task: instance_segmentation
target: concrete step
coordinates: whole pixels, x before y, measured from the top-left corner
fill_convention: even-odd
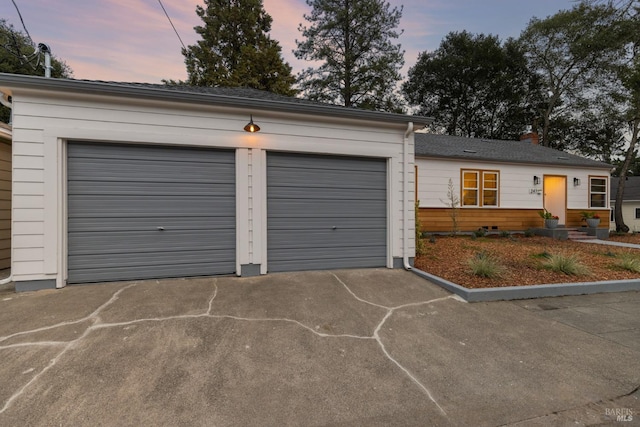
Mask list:
[[[568,232],[568,239],[571,240],[591,240],[597,238],[594,236],[590,236],[584,231],[571,230],[569,231]]]

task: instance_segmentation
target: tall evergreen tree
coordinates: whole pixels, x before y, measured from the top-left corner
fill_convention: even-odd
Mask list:
[[[33,41],[25,34],[15,29],[5,19],[0,19],[0,72],[6,73],[30,75],[44,76],[45,71],[43,54],[38,51]],[[56,78],[65,78],[72,76],[72,69],[64,62],[52,56],[51,65],[51,77]],[[10,110],[4,106],[0,106],[0,121],[7,123],[10,117]]]
[[[271,28],[272,18],[264,9],[262,0],[204,0],[204,6],[197,5],[196,12],[205,24],[194,28],[202,39],[182,50],[187,68],[188,76],[187,83],[196,86],[250,87],[290,96],[297,92],[291,87],[295,82],[290,66],[283,60],[279,43],[268,35]]]
[[[463,32],[450,32],[435,51],[421,53],[415,66],[410,69],[407,81],[403,85],[403,91],[410,104],[418,107],[421,114],[435,117],[435,127],[441,127],[446,134],[462,136],[501,139],[517,139],[533,116],[531,101],[539,97],[539,88],[536,76],[529,71],[522,49],[512,38],[502,44],[496,36]]]
[[[312,13],[303,15],[309,26],[300,25],[299,29],[305,39],[301,41],[296,40],[297,49],[294,53],[298,59],[321,62],[319,66],[306,68],[297,77],[305,98],[349,106],[376,110],[397,111],[402,109],[402,101],[395,93],[397,84],[401,77],[399,71],[404,63],[402,47],[392,42],[402,34],[397,28],[402,15],[402,8],[391,8],[388,2],[381,0],[307,0],[307,4],[312,8]]]

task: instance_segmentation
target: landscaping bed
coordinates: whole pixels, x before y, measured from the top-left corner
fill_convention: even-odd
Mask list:
[[[503,236],[493,235],[475,238],[471,236],[438,236],[424,238],[424,255],[416,257],[415,266],[419,269],[470,289],[481,288],[579,282],[590,282],[633,279],[640,279],[640,273],[624,269],[620,266],[624,262],[640,265],[640,249],[635,249],[568,241],[561,241],[546,237],[526,237],[522,235]],[[575,257],[579,264],[590,271],[579,274],[568,274],[551,270],[546,265],[552,255],[563,257]],[[501,271],[498,277],[482,277],[473,273],[469,262],[480,257],[488,257],[498,263]],[[636,234],[631,236],[612,236],[612,240],[640,244],[640,236]],[[637,263],[628,262],[636,258]]]

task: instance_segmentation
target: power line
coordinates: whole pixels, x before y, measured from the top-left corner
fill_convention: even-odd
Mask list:
[[[33,41],[33,40],[30,35],[30,34],[27,29],[20,11],[15,1],[16,0],[12,0],[12,2],[17,11],[18,15],[26,34],[31,41],[32,43]]]
[[[180,42],[185,50],[187,49],[180,36],[170,17],[167,12],[161,0],[158,0],[159,3],[164,12],[172,27]]]

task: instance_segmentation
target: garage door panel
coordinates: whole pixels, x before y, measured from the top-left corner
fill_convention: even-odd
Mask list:
[[[332,156],[322,156],[276,153],[267,153],[267,258],[269,271],[290,271],[355,267],[378,267],[386,265],[387,213],[386,160]]]
[[[140,232],[136,231],[126,232],[91,232],[77,233],[73,235],[74,246],[70,254],[75,255],[94,252],[96,240],[100,241],[100,254],[111,254],[119,252],[152,251],[174,251],[178,256],[180,251],[213,248],[224,249],[235,241],[235,229],[217,231],[211,234],[210,230],[182,231],[167,232],[163,231],[146,231]]]
[[[80,196],[70,195],[68,199],[69,213],[69,218],[88,216],[113,216],[152,217],[156,215],[195,216],[222,216],[235,217],[235,197],[219,197],[214,200],[200,197],[140,196],[116,195],[94,196]],[[184,208],[189,205],[189,209]]]
[[[305,212],[305,216],[310,217],[318,217],[322,216],[337,217],[343,217],[347,214],[354,216],[360,214],[365,217],[373,218],[371,217],[386,218],[386,202],[383,200],[360,200],[356,199],[348,200],[326,200],[319,198],[316,200],[304,200],[286,199],[272,200],[268,204],[269,215],[277,216],[291,216],[291,212]],[[308,208],[313,204],[313,209]]]
[[[113,163],[105,163],[105,160],[95,160],[87,161],[83,159],[76,160],[87,162],[80,165],[72,164],[69,168],[69,173],[75,176],[80,175],[90,177],[97,181],[118,182],[162,182],[166,183],[177,182],[212,183],[229,183],[234,181],[230,175],[233,171],[233,165],[220,165],[216,163],[200,163],[190,166],[184,163],[176,163],[175,161],[157,162],[133,161],[117,161]],[[144,170],[142,174],[137,171]]]
[[[98,144],[71,142],[68,146],[68,260],[68,282],[72,283],[202,275],[228,274],[235,272],[235,155],[234,151],[110,144]]]
[[[284,230],[298,230],[300,231],[318,229],[329,229],[335,225],[338,220],[341,228],[358,230],[363,229],[375,229],[379,228],[381,220],[384,220],[384,217],[373,218],[363,217],[356,218],[350,217],[330,218],[323,215],[318,217],[296,218],[279,217],[275,216],[269,218],[269,229],[273,231]]]
[[[233,197],[235,193],[227,194],[216,191],[218,188],[210,183],[202,183],[186,182],[180,183],[172,182],[164,183],[160,186],[155,182],[128,182],[120,186],[116,186],[113,182],[99,181],[75,181],[69,183],[68,191],[76,195],[134,195],[138,196],[153,195],[161,195],[169,197],[184,196],[193,196],[216,197],[225,195],[229,197]],[[219,189],[224,191],[227,190],[226,186]]]
[[[273,189],[270,199],[311,199],[315,200],[322,199],[349,200],[377,200],[386,201],[386,193],[377,189],[368,189],[360,188],[356,190],[348,188],[334,188],[319,186],[323,191],[316,191],[311,187],[278,187]]]
[[[166,231],[196,231],[200,232],[212,229],[235,229],[235,217],[221,216],[219,217],[211,216],[178,217],[174,216],[154,216],[156,217],[135,218],[129,217],[125,223],[120,218],[108,217],[85,217],[75,218],[68,228],[68,233],[88,232],[98,230],[102,232],[123,231],[152,231],[157,230],[158,225],[164,227]]]
[[[325,171],[354,171],[377,172],[382,174],[386,174],[386,161],[383,160],[372,163],[370,158],[366,158],[342,156],[329,156],[271,152],[269,155],[269,164],[271,170],[286,169],[286,168],[307,170],[318,169]]]
[[[99,255],[81,255],[76,258],[72,267],[80,269],[89,269],[93,268],[108,269],[112,269],[112,271],[118,271],[127,267],[138,267],[168,265],[176,266],[187,265],[214,263],[223,263],[234,261],[233,257],[229,257],[224,250],[200,250],[184,251],[185,259],[176,258],[171,252],[147,252],[143,253],[139,252],[112,254],[109,259]],[[117,261],[117,265],[114,265],[114,261]]]
[[[227,262],[215,263],[208,262],[206,263],[171,265],[156,265],[151,272],[147,266],[135,267],[130,266],[119,268],[106,268],[78,269],[75,271],[76,283],[104,282],[113,281],[134,280],[130,278],[133,276],[140,280],[162,278],[171,278],[195,276],[202,276],[201,270],[211,268],[215,270],[224,271],[226,267]],[[217,273],[220,274],[228,274],[226,273]]]
[[[380,172],[373,173],[346,171],[335,171],[309,170],[289,168],[283,168],[279,170],[272,170],[268,180],[276,187],[279,186],[297,188],[331,188],[354,189],[379,189],[381,184],[383,186],[386,180],[380,177]]]

